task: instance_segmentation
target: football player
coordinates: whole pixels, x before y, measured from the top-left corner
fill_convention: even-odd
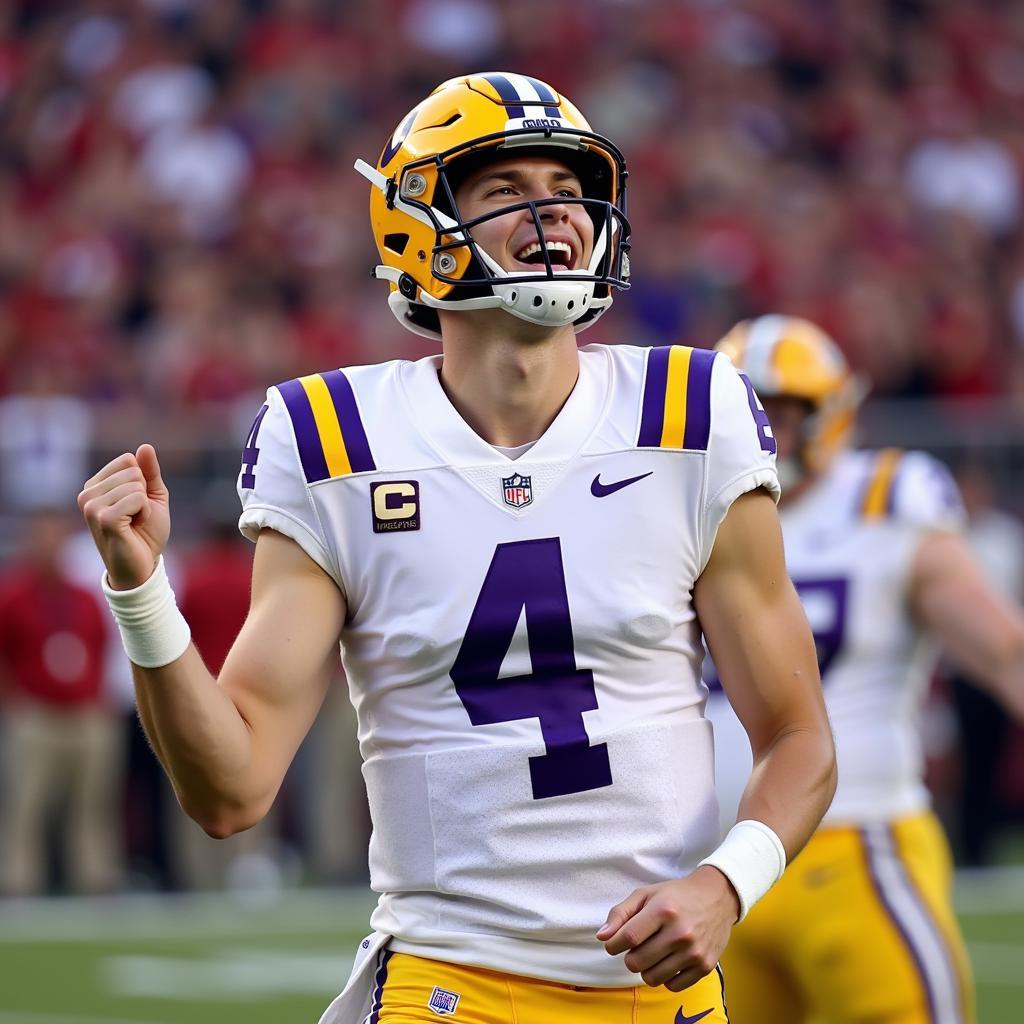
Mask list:
[[[372,818],[371,881],[381,897],[348,985],[324,1015],[324,1022],[400,1024],[447,1014],[469,1023],[726,1021],[718,959],[734,922],[767,890],[814,829],[834,789],[834,759],[809,629],[785,572],[775,503],[774,442],[752,392],[725,357],[686,348],[577,347],[576,334],[603,313],[629,278],[625,161],[565,97],[536,79],[494,72],[450,80],[413,109],[388,140],[376,165],[355,165],[371,184],[371,219],[391,308],[402,325],[441,344],[438,356],[313,373],[271,388],[246,440],[239,480],[242,530],[256,542],[251,613],[216,681],[193,650],[160,565],[169,527],[168,498],[151,445],[116,458],[85,486],[79,500],[108,567],[104,585],[135,669],[140,714],[184,808],[214,836],[245,829],[265,813],[324,695],[339,640],[355,707]],[[724,666],[760,764],[735,827],[718,847],[710,727],[703,717],[701,628]]]
[[[765,405],[778,447],[778,468],[785,488],[781,513],[787,566],[804,605],[816,640],[823,690],[835,737],[839,775],[838,791],[821,827],[779,884],[733,934],[723,962],[730,982],[729,1005],[735,1023],[794,1024],[811,1020],[840,1024],[960,1024],[974,1020],[968,963],[950,900],[951,858],[922,779],[923,761],[917,721],[934,663],[935,639],[1020,718],[1024,718],[1024,619],[985,582],[958,531],[963,514],[956,488],[943,464],[921,452],[853,450],[850,445],[857,406],[865,390],[832,340],[805,319],[774,315],[738,324],[717,346],[750,381]],[[749,744],[726,699],[714,686],[707,713],[714,723],[718,786],[723,814],[736,807],[752,763]],[[728,666],[717,666],[728,691]]]

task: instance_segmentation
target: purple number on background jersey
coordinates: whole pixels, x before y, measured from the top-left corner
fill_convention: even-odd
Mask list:
[[[534,799],[541,799],[604,787],[613,783],[606,743],[591,746],[582,718],[583,712],[598,708],[592,672],[576,667],[570,613],[558,537],[497,545],[450,676],[474,726],[538,717],[547,753],[529,758]],[[524,607],[532,674],[498,678]]]
[[[825,684],[827,670],[841,651],[845,637],[848,591],[849,581],[845,578],[838,577],[808,580],[793,580],[794,586],[805,605],[816,594],[823,596],[827,602],[827,612],[820,620],[811,623],[821,680]],[[704,682],[710,692],[721,691],[722,683],[712,660],[708,654],[705,658],[702,673]]]
[[[839,654],[845,637],[848,588],[849,582],[845,577],[793,581],[802,602],[806,605],[813,595],[821,595],[828,603],[827,617],[820,621],[812,621],[812,630],[817,652],[819,671],[824,684],[828,668]]]

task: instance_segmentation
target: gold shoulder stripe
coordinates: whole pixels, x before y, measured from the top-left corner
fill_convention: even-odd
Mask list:
[[[861,513],[864,518],[875,520],[885,518],[892,510],[893,487],[898,464],[903,453],[895,447],[881,450],[877,455],[861,506]]]
[[[664,406],[664,417],[662,434],[660,442],[661,447],[680,449],[684,448],[687,406],[687,385],[692,347],[672,346],[669,353]]]
[[[335,477],[350,474],[352,469],[343,437],[338,415],[326,383],[321,374],[317,373],[299,378],[299,382],[305,391],[311,407],[330,477]]]

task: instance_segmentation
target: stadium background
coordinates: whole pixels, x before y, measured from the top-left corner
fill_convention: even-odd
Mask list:
[[[13,571],[43,510],[63,507],[77,530],[73,499],[83,479],[113,454],[146,440],[157,444],[172,491],[174,580],[190,593],[209,661],[216,661],[244,602],[248,549],[227,539],[238,508],[232,488],[248,424],[267,385],[317,368],[427,354],[432,348],[394,323],[372,266],[366,184],[350,170],[357,155],[372,160],[402,115],[439,81],[469,70],[508,68],[552,82],[624,149],[630,164],[634,286],[583,340],[710,345],[739,317],[777,310],[808,316],[827,328],[875,387],[863,415],[864,441],[926,448],[994,488],[994,501],[1016,515],[1024,508],[1024,118],[1024,5],[1006,0],[560,0],[85,0],[0,3],[0,573]],[[348,950],[365,926],[365,813],[345,699],[332,699],[293,768],[271,821],[253,833],[217,846],[179,816],[132,719],[129,681],[115,649],[101,699],[118,725],[109,740],[120,859],[105,899],[71,899],[72,874],[59,855],[65,815],[55,805],[41,901],[16,892],[0,903],[0,1024],[312,1019],[345,977]],[[1004,866],[961,875],[961,906],[979,976],[984,1024],[1019,1019],[1024,913],[1012,864],[1023,860],[1024,744],[1014,732],[993,769],[990,845],[971,850],[962,807],[965,726],[942,679],[925,716],[934,792],[962,859]],[[72,533],[57,554],[67,572],[96,588],[88,541]],[[16,714],[20,699],[9,682],[0,688],[0,723]]]

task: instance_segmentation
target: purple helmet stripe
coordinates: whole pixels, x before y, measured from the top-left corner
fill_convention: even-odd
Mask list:
[[[393,954],[391,950],[384,950],[379,954],[378,967],[375,976],[375,986],[372,999],[371,1010],[368,1024],[379,1024],[379,1018],[382,1007],[383,989],[387,981],[388,969],[388,964]]]
[[[375,470],[376,466],[372,456],[351,385],[343,371],[339,369],[320,374],[326,384],[334,405],[352,472],[362,472]]]
[[[860,830],[869,876],[881,904],[909,953],[919,977],[929,1008],[929,1020],[939,1024],[963,1024],[961,984],[956,964],[940,928],[926,902],[921,896],[901,857],[892,825],[870,825]]]
[[[298,380],[291,380],[276,386],[281,394],[292,422],[302,466],[307,482],[311,483],[328,478],[330,474],[327,466],[319,433],[307,394]]]
[[[510,81],[502,75],[493,74],[484,76],[486,81],[490,83],[499,94],[506,107],[509,118],[525,118],[526,114],[519,94]]]
[[[649,349],[642,407],[641,421],[638,440],[638,447],[660,447],[664,418],[664,410],[670,346]]]
[[[559,117],[560,115],[556,96],[544,82],[529,76],[524,76],[529,83],[533,86],[541,100],[548,105],[544,107],[546,115],[550,117]]]
[[[694,349],[691,354],[687,379],[686,400],[686,415],[683,448],[688,449],[706,450],[709,443],[711,420],[710,413],[712,364],[716,353],[703,349]]]

